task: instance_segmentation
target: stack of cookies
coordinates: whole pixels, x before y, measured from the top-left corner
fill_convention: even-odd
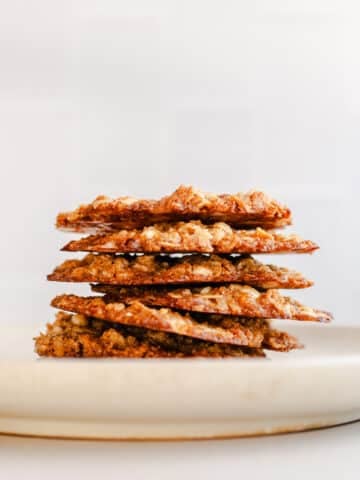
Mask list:
[[[274,231],[291,224],[291,213],[289,209],[261,192],[216,195],[201,192],[191,187],[180,186],[174,193],[159,200],[141,200],[129,197],[114,199],[101,196],[90,204],[81,206],[72,212],[58,214],[57,227],[63,230],[91,234],[83,238],[71,241],[61,250],[90,252],[84,258],[68,260],[56,268],[47,278],[52,281],[69,282],[89,282],[93,291],[101,294],[87,297],[72,295],[61,295],[54,298],[50,304],[59,309],[54,323],[47,325],[47,331],[35,339],[35,351],[42,356],[67,357],[122,357],[130,358],[147,357],[263,357],[264,350],[287,351],[302,347],[298,340],[285,332],[273,328],[269,319],[290,319],[304,321],[327,322],[332,318],[329,313],[308,307],[280,293],[278,289],[296,289],[310,287],[312,283],[299,273],[289,269],[262,263],[250,255],[265,253],[309,253],[319,248],[312,241]]]

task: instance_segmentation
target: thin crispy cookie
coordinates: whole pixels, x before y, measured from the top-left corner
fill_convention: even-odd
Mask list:
[[[173,358],[196,357],[216,358],[233,357],[265,357],[263,349],[243,347],[219,343],[212,343],[183,336],[162,332],[157,332],[142,328],[125,326],[118,324],[112,324],[81,315],[73,315],[62,312],[57,312],[55,323],[47,325],[47,331],[35,338],[35,351],[39,356],[56,357],[84,357],[149,358]]]
[[[266,231],[260,228],[253,230],[236,230],[224,223],[217,223],[213,225],[206,225],[198,221],[185,222],[170,224],[166,223],[145,227],[141,230],[121,230],[113,234],[94,235],[70,242],[61,250],[68,251],[84,251],[106,253],[222,253],[226,254],[237,253],[310,253],[319,247],[310,240],[304,240],[296,235],[283,235],[278,233]]]
[[[287,207],[274,200],[262,192],[256,191],[245,193],[215,195],[197,190],[190,186],[180,186],[174,193],[159,200],[147,200],[130,197],[123,197],[112,199],[105,196],[99,196],[91,204],[83,205],[71,212],[60,213],[57,218],[56,227],[63,230],[92,233],[125,229],[139,228],[156,223],[165,222],[197,220],[201,220],[206,223],[225,222],[235,227],[251,227],[260,226],[264,228],[282,227],[291,224],[291,212]]]
[[[217,256],[195,255],[180,257],[145,255],[140,256],[103,254],[88,254],[82,260],[77,259],[67,260],[60,265],[48,276],[48,280],[68,282],[95,282],[107,284],[128,285],[150,285],[196,283],[241,283],[264,289],[273,288],[287,288],[292,289],[309,287],[313,284],[298,272],[282,267],[263,264],[248,256],[232,257]]]
[[[129,306],[115,300],[101,297],[80,297],[73,295],[61,295],[53,299],[52,306],[69,311],[111,322],[181,335],[215,343],[224,343],[255,348],[261,348],[265,335],[269,335],[270,326],[266,321],[259,319],[243,319],[217,316],[181,314],[165,308],[160,309],[150,308],[139,302],[135,302]]]
[[[221,325],[221,319],[215,327],[204,322],[201,323],[192,318],[189,314],[181,314],[165,308],[162,309],[150,308],[139,302],[135,302],[130,306],[126,306],[122,303],[115,300],[106,301],[103,297],[79,297],[75,295],[61,295],[56,297],[52,300],[51,305],[57,308],[113,322],[179,334],[217,343],[226,343],[244,346],[255,347],[260,347],[263,339],[263,332],[260,328],[253,329],[245,327],[237,323],[231,328],[224,329]]]
[[[231,315],[239,315],[249,317],[272,318],[292,319],[297,320],[326,322],[330,321],[332,317],[330,313],[308,307],[289,297],[282,296],[278,290],[272,289],[262,292],[248,286],[233,284],[223,286],[212,286],[187,288],[167,287],[118,287],[106,285],[96,285],[92,287],[94,291],[106,293],[109,297],[128,304],[141,300],[144,304],[152,306],[160,306],[182,310]]]

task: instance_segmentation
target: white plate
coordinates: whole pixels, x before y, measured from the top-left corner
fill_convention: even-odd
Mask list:
[[[56,437],[116,439],[211,438],[267,434],[303,430],[339,424],[360,419],[360,328],[356,327],[314,325],[283,321],[279,324],[298,336],[307,346],[306,350],[285,354],[271,354],[271,359],[187,360],[129,360],[37,359],[31,352],[33,330],[19,329],[2,332],[2,344],[7,349],[0,354],[0,432],[4,433]]]

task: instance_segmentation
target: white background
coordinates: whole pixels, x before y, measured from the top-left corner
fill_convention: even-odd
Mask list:
[[[25,321],[43,323],[52,317],[47,303],[53,294],[67,290],[67,285],[46,285],[45,274],[66,257],[57,250],[71,237],[54,232],[55,213],[91,200],[98,194],[151,196],[156,197],[170,192],[181,182],[216,192],[233,192],[259,187],[288,203],[294,212],[294,231],[318,242],[323,249],[313,256],[281,256],[271,261],[298,268],[316,281],[314,289],[296,294],[306,303],[334,311],[337,322],[354,322],[353,304],[360,291],[357,281],[359,262],[358,243],[360,87],[358,3],[337,0],[273,1],[122,1],[64,0],[60,2],[15,0],[0,3],[0,135],[2,228],[1,243],[1,293],[8,312],[4,322]],[[23,304],[31,307],[24,316]]]
[[[358,282],[359,260],[359,135],[360,119],[359,2],[343,0],[239,0],[235,1],[85,0],[0,1],[0,131],[1,273],[0,288],[3,325],[25,322],[40,326],[51,319],[50,298],[57,292],[77,290],[60,284],[46,284],[45,275],[66,256],[57,251],[70,237],[54,232],[55,213],[94,199],[97,194],[152,196],[157,197],[169,192],[182,182],[210,191],[228,193],[258,187],[288,203],[294,209],[295,231],[320,243],[322,250],[312,256],[283,256],[272,261],[298,268],[317,281],[315,288],[297,295],[307,303],[334,311],[337,322],[358,322],[354,306],[360,291]],[[196,444],[94,444],[0,439],[1,478],[100,478],[202,478],[236,476],[279,478],[359,478],[355,464],[360,424],[339,429],[277,438]]]

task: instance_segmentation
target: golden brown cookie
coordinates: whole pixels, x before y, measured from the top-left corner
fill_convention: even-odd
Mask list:
[[[47,324],[47,331],[35,338],[35,350],[38,355],[52,357],[98,357],[137,358],[173,358],[196,357],[216,358],[231,357],[265,357],[263,349],[242,347],[220,343],[212,343],[183,336],[162,332],[157,332],[146,329],[105,322],[80,315],[73,315],[58,311],[54,324]]]
[[[220,320],[217,325],[213,326],[204,322],[201,323],[192,318],[189,314],[181,314],[168,309],[162,309],[150,308],[139,302],[135,302],[130,306],[126,306],[122,303],[117,301],[107,301],[102,297],[80,297],[73,295],[61,295],[54,298],[51,303],[54,307],[73,312],[113,322],[118,323],[185,335],[207,341],[234,344],[243,346],[260,347],[263,339],[263,332],[259,328],[253,329],[244,327],[240,324],[235,324],[232,329],[226,329],[222,328]]]
[[[262,192],[256,191],[245,193],[215,195],[210,193],[206,193],[189,186],[181,186],[170,195],[158,200],[137,199],[132,197],[123,197],[112,199],[105,196],[99,196],[91,204],[83,205],[71,212],[60,213],[57,218],[56,226],[60,229],[79,232],[93,232],[116,231],[120,229],[126,229],[139,228],[156,223],[165,222],[200,220],[207,223],[224,222],[235,227],[253,227],[260,226],[264,228],[282,227],[291,224],[291,212],[287,207],[274,200]]]
[[[277,289],[272,289],[262,292],[248,286],[233,284],[222,286],[190,287],[183,288],[162,286],[156,287],[120,287],[105,285],[96,285],[92,287],[94,291],[105,293],[109,295],[109,299],[115,299],[126,304],[139,301],[146,305],[153,306],[159,306],[189,311],[195,311],[209,313],[215,313],[227,315],[238,315],[248,317],[273,318],[293,319],[298,320],[328,322],[332,318],[330,313],[308,307],[289,297],[282,296]]]
[[[106,253],[221,253],[225,254],[238,253],[310,253],[319,247],[311,240],[305,240],[294,234],[286,235],[268,231],[258,228],[254,230],[236,230],[224,223],[216,223],[212,225],[206,225],[199,221],[191,221],[172,224],[166,223],[145,227],[139,230],[121,230],[115,233],[100,235],[94,235],[70,242],[61,250],[70,251],[84,251]]]
[[[148,307],[139,302],[134,302],[131,306],[126,306],[122,303],[101,297],[80,297],[73,295],[62,295],[54,298],[51,303],[54,307],[111,322],[140,327],[152,330],[171,333],[200,339],[205,341],[217,343],[224,343],[261,349],[265,334],[269,335],[270,328],[268,322],[260,319],[240,319],[232,317],[225,317],[206,315],[199,315],[182,314],[165,308],[157,309]]]
[[[236,256],[238,257],[211,255],[187,255],[179,258],[166,255],[135,255],[88,254],[81,260],[77,259],[67,260],[60,265],[48,276],[48,280],[68,282],[95,282],[107,284],[128,285],[149,285],[199,283],[241,283],[264,289],[273,288],[293,289],[310,287],[312,283],[301,274],[287,268],[263,264],[249,256]]]

